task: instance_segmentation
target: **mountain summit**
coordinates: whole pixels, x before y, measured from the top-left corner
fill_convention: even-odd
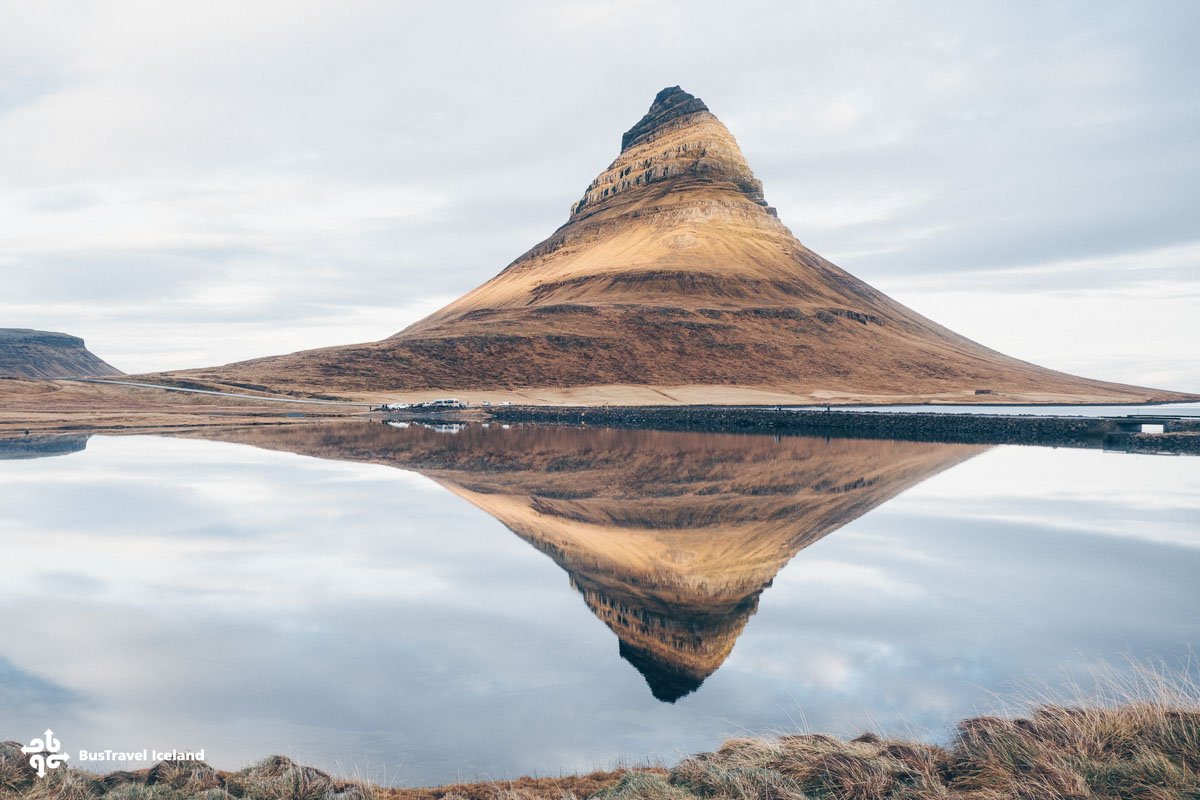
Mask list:
[[[707,113],[708,109],[703,101],[684,91],[678,86],[665,88],[658,93],[646,115],[635,125],[623,135],[621,145],[622,153],[633,144],[640,142],[673,121],[703,112]]]
[[[701,100],[675,86],[659,92],[647,113],[621,137],[621,153],[586,189],[563,226],[475,290],[388,339],[372,343],[322,349],[177,374],[224,384],[249,382],[292,391],[557,390],[619,402],[634,388],[696,403],[772,394],[800,399],[973,400],[982,395],[1011,402],[1120,402],[1185,399],[1184,395],[1083,379],[1010,358],[951,332],[891,299],[808,249],[780,222],[733,136]]]

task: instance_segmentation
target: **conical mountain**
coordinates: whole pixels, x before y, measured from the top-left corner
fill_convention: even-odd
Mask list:
[[[655,698],[671,703],[694,690],[724,663],[774,577],[799,551],[921,481],[987,449],[981,446],[907,442],[669,432],[520,427],[509,430],[472,426],[450,436],[417,426],[402,429],[376,423],[204,429],[190,435],[327,458],[378,463],[419,472],[490,514],[561,567],[590,610],[616,635],[619,655],[640,671]]]
[[[671,397],[705,397],[698,387],[740,387],[815,399],[845,397],[976,399],[1091,401],[1180,400],[1185,395],[1083,379],[1010,358],[951,332],[898,303],[809,250],[780,222],[732,135],[701,100],[673,86],[658,93],[648,113],[622,136],[620,156],[588,186],[564,225],[480,287],[394,336],[375,343],[322,349],[179,374],[194,379],[313,391],[495,390],[546,387],[691,387],[692,391]]]

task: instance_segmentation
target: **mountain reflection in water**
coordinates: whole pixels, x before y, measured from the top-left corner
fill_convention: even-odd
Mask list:
[[[670,703],[696,690],[726,660],[763,592],[786,563],[801,550],[923,480],[988,449],[982,446],[902,442],[558,428],[468,426],[452,435],[416,425],[406,428],[372,424],[334,424],[207,430],[188,435],[331,459],[384,464],[421,473],[488,513],[564,568],[591,611],[619,637],[619,653],[643,675],[655,698]]]
[[[84,450],[90,437],[86,434],[66,434],[62,435],[46,434],[0,437],[0,460],[12,460],[41,458],[53,456],[67,455]]]

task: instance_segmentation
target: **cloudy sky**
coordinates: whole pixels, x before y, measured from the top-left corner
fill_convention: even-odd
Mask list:
[[[926,315],[990,346],[1049,366],[1104,378],[1200,391],[1200,95],[1199,4],[1192,2],[741,2],[412,3],[386,2],[29,3],[0,1],[0,326],[61,330],[85,337],[92,351],[128,372],[199,366],[390,335],[489,277],[565,221],[569,206],[618,152],[621,133],[643,114],[657,90],[676,83],[704,99],[734,133],[783,220],[805,244]]]

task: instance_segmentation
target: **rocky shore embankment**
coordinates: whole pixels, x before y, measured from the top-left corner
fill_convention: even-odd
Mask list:
[[[490,417],[498,422],[663,430],[765,433],[975,444],[1015,444],[1064,447],[1102,448],[1151,453],[1200,454],[1200,419],[1164,417],[1090,417],[929,413],[899,413],[827,410],[777,410],[773,408],[701,406],[581,407],[514,406],[487,409]],[[1164,425],[1161,433],[1141,432],[1144,422]]]

